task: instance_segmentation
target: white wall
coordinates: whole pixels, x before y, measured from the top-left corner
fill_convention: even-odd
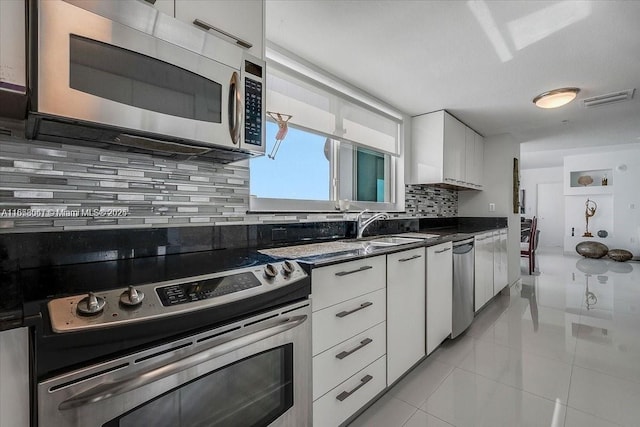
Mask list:
[[[565,235],[564,251],[574,253],[575,243],[588,239],[579,237],[584,231],[585,225],[584,212],[586,199],[595,200],[598,206],[595,216],[590,219],[589,228],[595,237],[598,229],[605,229],[610,235],[604,239],[593,238],[588,240],[597,240],[605,244],[611,249],[617,248],[629,250],[636,256],[640,256],[640,149],[633,149],[624,151],[614,151],[603,153],[568,156],[564,160],[565,204],[565,230],[576,229],[575,238]],[[584,189],[569,188],[569,176],[572,171],[589,170],[612,169],[611,175],[608,175],[610,183],[608,187],[588,187]],[[586,194],[574,195],[581,191]]]
[[[537,207],[537,185],[541,183],[563,182],[563,167],[553,167],[549,168],[525,169],[521,171],[520,188],[525,190],[525,217],[530,218],[537,215],[536,209]],[[559,202],[564,203],[561,199]]]
[[[520,148],[511,135],[506,134],[497,136],[485,138],[484,147],[484,162],[483,181],[484,189],[480,191],[459,191],[459,216],[507,217],[509,230],[508,237],[508,279],[510,284],[515,283],[520,277],[520,215],[513,212],[513,158],[520,158]],[[489,212],[489,203],[495,203],[495,211]]]

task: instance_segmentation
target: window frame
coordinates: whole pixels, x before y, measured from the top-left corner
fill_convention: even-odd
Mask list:
[[[340,144],[349,144],[355,153],[360,148],[387,156],[389,161],[384,163],[389,177],[388,188],[389,202],[375,202],[350,200],[349,212],[367,209],[374,211],[404,212],[404,187],[405,129],[410,118],[364,93],[359,89],[323,72],[316,67],[298,58],[282,61],[281,51],[275,55],[277,62],[270,57],[275,51],[271,48],[267,53],[267,74],[271,64],[280,72],[286,70],[297,78],[302,77],[307,83],[332,92],[355,105],[363,106],[371,111],[387,117],[392,117],[398,123],[397,146],[397,156],[347,139],[342,141],[334,135],[330,135],[300,126],[288,125],[300,130],[333,139],[330,164],[330,200],[310,200],[260,197],[249,194],[249,213],[304,213],[308,212],[329,213],[339,212],[338,204],[340,192],[339,159]],[[352,167],[352,182],[356,186],[356,169]],[[301,73],[299,66],[311,72]],[[356,195],[355,189],[351,189],[352,196]],[[268,122],[275,123],[271,118],[267,118]]]
[[[389,161],[384,165],[388,172],[389,181],[388,185],[389,202],[377,202],[350,200],[350,210],[361,210],[368,209],[374,211],[404,211],[404,206],[398,209],[397,186],[397,162],[403,159],[382,152],[378,152],[368,147],[361,147],[354,143],[341,141],[333,138],[327,137],[332,140],[330,167],[330,179],[332,183],[329,190],[330,200],[295,199],[258,197],[250,194],[249,203],[249,212],[255,213],[268,212],[327,212],[334,213],[339,210],[338,205],[340,190],[340,175],[339,171],[340,157],[340,144],[349,144],[355,154],[359,147],[388,157]],[[355,194],[357,182],[355,160],[354,156],[351,170],[352,178],[351,193]],[[315,134],[319,134],[295,125],[296,129]],[[270,123],[275,123],[272,119],[268,119]]]

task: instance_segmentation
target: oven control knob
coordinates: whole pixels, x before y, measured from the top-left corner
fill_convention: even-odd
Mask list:
[[[283,270],[285,276],[288,276],[292,274],[295,270],[295,264],[288,260],[284,261],[282,266]]]
[[[100,314],[103,310],[106,304],[106,300],[100,296],[96,296],[94,293],[90,292],[87,296],[80,300],[77,305],[77,311],[82,315],[86,315],[88,316]]]
[[[277,276],[278,272],[277,268],[272,264],[267,264],[264,269],[264,272],[265,276],[269,279],[273,279]]]
[[[120,301],[123,305],[131,307],[141,304],[145,296],[143,292],[136,290],[133,286],[129,286],[129,288],[120,295]]]

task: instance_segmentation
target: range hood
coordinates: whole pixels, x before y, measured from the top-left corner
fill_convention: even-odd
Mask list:
[[[226,164],[262,155],[256,152],[236,150],[212,145],[202,145],[196,141],[183,140],[155,134],[136,132],[103,125],[97,126],[93,124],[80,122],[57,117],[50,117],[30,112],[26,125],[26,137],[31,139],[84,146],[112,151],[151,154],[155,156],[177,160],[187,160],[197,158],[209,159],[219,163]]]

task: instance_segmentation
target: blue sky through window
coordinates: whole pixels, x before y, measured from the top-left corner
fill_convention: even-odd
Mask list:
[[[278,150],[275,160],[270,159],[267,155],[250,160],[250,194],[262,198],[298,199],[303,200],[329,200],[330,192],[330,163],[325,156],[325,137],[289,127],[288,134]],[[278,130],[278,125],[268,120],[266,124],[266,154],[270,154],[275,143],[275,136]]]

